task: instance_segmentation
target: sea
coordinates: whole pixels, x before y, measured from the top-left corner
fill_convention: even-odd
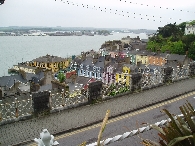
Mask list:
[[[133,33],[114,33],[111,35],[105,36],[101,35],[87,36],[86,35],[80,36],[0,36],[0,77],[9,75],[8,74],[8,69],[13,67],[12,66],[22,62],[29,61],[30,61],[41,56],[43,56],[48,55],[46,54],[67,58],[65,57],[69,57],[73,55],[78,55],[83,51],[95,50],[98,51],[102,44],[106,41],[119,40],[123,38],[124,37],[131,36],[129,37],[134,38],[138,36],[142,39],[146,39],[149,37],[144,33],[137,34]]]

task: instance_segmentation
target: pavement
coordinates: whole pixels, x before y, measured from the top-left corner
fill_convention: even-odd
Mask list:
[[[103,133],[102,141],[108,138],[111,138],[115,136],[120,135],[126,132],[131,132],[129,131],[135,130],[141,127],[146,127],[147,124],[153,124],[157,122],[159,122],[168,118],[168,117],[165,113],[161,112],[163,108],[168,110],[173,114],[177,115],[181,114],[180,109],[179,111],[179,106],[183,105],[186,101],[187,100],[191,103],[194,108],[195,106],[195,92],[191,92],[191,93],[184,95],[180,96],[177,98],[148,107],[137,111],[126,114],[125,115],[110,119],[109,120]],[[89,144],[97,141],[97,137],[101,126],[101,123],[100,123],[84,128],[68,133],[63,134],[55,136],[55,140],[59,141],[59,146],[77,146],[86,141],[88,145]],[[143,146],[141,143],[143,138],[144,139],[149,139],[158,142],[159,138],[158,139],[157,131],[152,129],[153,130],[148,131],[132,137],[130,137],[121,141],[110,144],[108,145],[113,146],[124,146],[128,145],[137,146]],[[28,145],[29,146],[36,146],[35,142]]]

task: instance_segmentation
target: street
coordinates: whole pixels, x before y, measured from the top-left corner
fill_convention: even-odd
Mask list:
[[[195,92],[185,95],[181,96],[175,99],[171,100],[158,104],[139,110],[125,115],[110,119],[109,120],[105,129],[102,136],[102,140],[104,140],[108,138],[111,138],[115,136],[120,135],[126,132],[131,132],[129,131],[135,130],[141,127],[145,127],[147,124],[153,124],[162,120],[166,119],[168,116],[164,113],[161,112],[162,109],[166,109],[170,111],[171,113],[176,115],[181,113],[179,109],[179,106],[183,105],[186,101],[187,100],[191,103],[194,108],[195,106],[194,97]],[[70,133],[66,133],[61,135],[55,136],[55,140],[59,141],[60,146],[77,146],[85,141],[89,144],[97,141],[98,134],[100,129],[101,123],[94,125],[81,129],[74,131]],[[128,145],[137,146],[141,146],[141,138],[154,140],[157,141],[159,140],[156,130],[150,130],[150,131],[131,137],[121,141],[110,144],[110,146],[114,146],[119,145],[123,146]],[[29,146],[31,146],[35,145],[35,143],[34,143]],[[102,119],[104,118],[103,116]]]

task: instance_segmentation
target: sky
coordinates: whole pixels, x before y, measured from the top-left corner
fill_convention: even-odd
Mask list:
[[[163,26],[167,24],[176,22],[178,24],[182,22],[193,20],[195,19],[195,0],[129,0],[65,0],[5,0],[4,4],[0,6],[0,27],[15,26],[41,26],[54,27],[58,26],[65,27],[84,27],[107,28],[116,28],[139,29],[156,29]]]

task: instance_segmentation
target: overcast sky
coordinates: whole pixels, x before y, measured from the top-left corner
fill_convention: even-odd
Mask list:
[[[13,0],[5,0],[4,4],[0,6],[0,27],[5,26],[47,26],[78,27],[85,27],[108,28],[119,28],[142,29],[156,29],[160,26],[163,26],[168,23],[172,23],[177,22],[178,25],[181,22],[193,20],[195,19],[195,0],[71,0],[67,2],[67,0]]]

